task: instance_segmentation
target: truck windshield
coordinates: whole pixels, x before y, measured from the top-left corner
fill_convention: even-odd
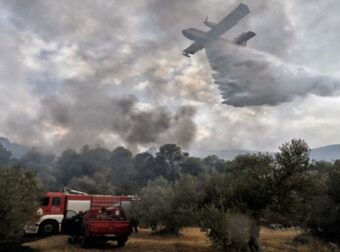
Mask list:
[[[49,204],[49,197],[40,197],[38,200],[38,201],[41,207],[42,206],[48,206]]]

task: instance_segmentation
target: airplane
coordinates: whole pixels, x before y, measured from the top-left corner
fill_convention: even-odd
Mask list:
[[[250,11],[247,5],[241,3],[238,7],[218,23],[210,22],[207,16],[203,23],[212,29],[206,32],[195,28],[186,29],[182,31],[183,35],[190,40],[196,41],[187,48],[183,50],[182,54],[185,56],[190,57],[190,55],[194,54],[198,51],[204,48],[208,43],[218,39],[225,40],[221,36],[232,28],[237,25],[240,20],[250,13]],[[246,46],[248,40],[256,36],[254,32],[250,31],[241,34],[231,42],[237,45]]]

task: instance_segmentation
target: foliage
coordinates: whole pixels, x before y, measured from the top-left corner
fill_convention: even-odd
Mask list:
[[[153,230],[157,230],[158,225],[164,225],[165,220],[171,215],[171,210],[172,203],[174,199],[174,192],[172,187],[168,181],[162,177],[160,177],[153,181],[149,181],[145,187],[142,190],[139,195],[140,200],[136,202],[134,206],[134,210],[136,214],[144,225],[150,226]]]
[[[319,180],[320,185],[319,190],[315,195],[310,205],[311,205],[306,222],[306,226],[315,234],[321,236],[326,239],[332,241],[339,242],[340,232],[340,198],[339,194],[340,174],[340,159],[334,162],[332,167],[327,166],[327,175],[325,180]]]
[[[124,147],[119,147],[111,151],[105,148],[84,146],[79,150],[67,149],[58,157],[38,149],[31,149],[26,155],[16,162],[26,170],[34,170],[48,190],[57,190],[62,186],[67,185],[72,188],[90,193],[107,194],[138,194],[141,200],[136,203],[135,210],[141,221],[146,225],[177,234],[182,227],[203,225],[206,230],[214,229],[217,237],[221,236],[221,239],[238,240],[226,232],[233,225],[231,219],[235,219],[242,224],[254,221],[258,224],[300,225],[310,229],[313,233],[337,240],[340,235],[340,161],[332,163],[323,161],[309,162],[310,151],[306,141],[299,139],[293,139],[279,147],[279,153],[260,153],[240,155],[228,162],[214,155],[203,158],[191,157],[175,144],[166,144],[160,147],[158,151],[137,153],[136,155]],[[0,146],[0,166],[8,166],[14,162],[10,153]],[[219,239],[211,238],[216,244]],[[201,214],[212,218],[203,218]],[[224,224],[218,223],[221,218]],[[204,220],[201,224],[200,219]]]
[[[207,208],[202,211],[202,225],[203,229],[207,232],[209,238],[213,243],[214,247],[218,250],[229,251],[249,251],[248,248],[252,251],[259,251],[258,241],[259,233],[259,229],[255,222],[250,218],[246,215],[238,213],[227,212],[223,212],[216,208],[212,206],[212,207]]]
[[[200,158],[194,157],[187,157],[180,165],[180,169],[181,173],[196,176],[200,175],[204,170],[204,166]]]
[[[156,155],[156,161],[158,165],[158,167],[162,176],[173,183],[177,180],[180,174],[180,163],[185,160],[186,156],[187,158],[187,153],[183,153],[180,147],[174,144],[167,144],[160,147],[159,151]]]
[[[84,175],[80,177],[75,177],[69,182],[68,187],[77,190],[81,191],[85,191],[90,194],[115,194],[115,188],[112,184],[108,179],[106,175],[99,172],[95,173],[94,173],[92,177],[90,177],[86,175]]]
[[[19,167],[0,169],[0,240],[11,238],[15,238],[22,234],[25,224],[33,217],[37,209],[36,200],[41,190],[41,186],[34,173],[30,171],[24,171]]]
[[[163,231],[175,234],[177,234],[182,227],[191,226],[198,226],[199,222],[198,209],[198,203],[200,200],[199,186],[197,181],[194,177],[186,175],[187,176],[181,176],[177,182],[174,185],[162,177],[150,182],[144,187],[139,195],[140,201],[135,204],[135,210],[137,217],[138,215],[143,224],[151,227],[155,230],[159,227],[163,227]]]

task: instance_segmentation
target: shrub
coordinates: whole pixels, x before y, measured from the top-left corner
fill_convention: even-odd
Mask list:
[[[213,243],[213,245],[216,249],[226,251],[259,251],[260,249],[258,243],[259,229],[256,224],[251,218],[246,215],[238,213],[225,213],[221,211],[214,207],[210,207],[204,210],[203,209],[202,220],[202,224],[203,228],[207,233],[209,238]]]
[[[37,207],[36,200],[41,191],[41,186],[36,178],[35,173],[28,171],[24,172],[18,167],[14,167],[16,168],[0,169],[0,239],[16,238],[22,234],[24,226],[35,214]]]

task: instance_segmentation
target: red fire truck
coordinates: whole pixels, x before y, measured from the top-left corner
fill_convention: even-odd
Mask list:
[[[103,207],[120,206],[126,209],[130,209],[130,204],[133,198],[132,196],[97,195],[91,195],[77,191],[68,189],[64,189],[60,192],[48,192],[39,198],[40,207],[37,212],[37,222],[26,225],[25,232],[31,234],[37,233],[47,235],[55,234],[61,231],[61,224],[64,217],[69,218],[77,214],[81,211],[84,212],[90,209],[100,209]]]

